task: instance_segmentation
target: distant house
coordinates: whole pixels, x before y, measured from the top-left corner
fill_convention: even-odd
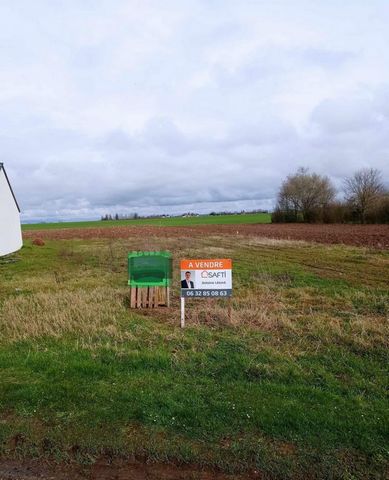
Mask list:
[[[22,247],[22,239],[20,219],[20,210],[5,170],[3,163],[0,163],[0,256],[9,254],[18,250]]]

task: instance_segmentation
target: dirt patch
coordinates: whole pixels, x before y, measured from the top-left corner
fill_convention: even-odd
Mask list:
[[[38,246],[44,246],[45,244],[45,243],[42,238],[37,238],[32,241],[32,243],[33,245]]]
[[[244,475],[228,475],[221,473],[202,469],[192,466],[179,466],[171,464],[147,464],[133,460],[132,462],[112,461],[102,459],[90,466],[84,466],[72,464],[68,465],[34,461],[0,460],[0,480],[105,480],[226,480],[238,480],[261,479],[265,478],[255,471]]]
[[[24,231],[23,235],[25,239],[33,239],[38,236],[43,239],[71,239],[122,238],[141,237],[145,238],[178,237],[189,237],[221,235],[263,237],[287,240],[301,240],[325,244],[342,244],[381,249],[389,249],[389,225],[315,225],[293,224],[244,224],[240,225],[209,225],[185,227],[129,226],[94,228],[69,228],[34,231]]]

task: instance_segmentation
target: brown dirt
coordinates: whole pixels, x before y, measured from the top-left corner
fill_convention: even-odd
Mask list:
[[[202,469],[192,466],[178,466],[171,464],[147,464],[133,460],[132,462],[115,461],[111,462],[106,459],[102,459],[90,466],[84,466],[73,464],[58,464],[40,461],[0,460],[0,480],[96,480],[239,480],[260,479],[264,478],[258,472],[253,472],[243,475],[229,475]]]
[[[33,245],[38,246],[44,246],[45,244],[45,243],[42,238],[37,238],[32,241],[32,243]]]
[[[188,227],[165,227],[151,226],[87,228],[51,229],[36,231],[24,231],[24,239],[32,239],[38,236],[43,239],[73,239],[116,238],[145,237],[187,237],[221,235],[244,236],[253,236],[289,240],[301,240],[326,244],[343,244],[382,249],[389,249],[389,225],[315,225],[293,224],[244,224],[240,225],[208,225]]]

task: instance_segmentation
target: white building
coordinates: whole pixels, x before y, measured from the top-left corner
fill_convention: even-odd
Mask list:
[[[0,256],[9,254],[18,250],[22,247],[22,239],[20,219],[20,210],[5,170],[3,163],[0,163]]]

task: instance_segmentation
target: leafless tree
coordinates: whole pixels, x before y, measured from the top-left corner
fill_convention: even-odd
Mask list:
[[[346,200],[352,207],[358,216],[361,222],[365,223],[366,219],[366,215],[370,209],[374,208],[377,202],[384,193],[384,187],[381,180],[381,173],[378,169],[368,168],[357,171],[352,177],[345,179],[344,184],[344,191]]]
[[[278,204],[277,208],[288,216],[292,216],[296,221],[300,215],[303,221],[311,221],[317,219],[318,212],[330,203],[335,197],[335,190],[328,177],[309,172],[307,168],[300,168],[295,175],[289,175],[282,185],[278,195]]]

